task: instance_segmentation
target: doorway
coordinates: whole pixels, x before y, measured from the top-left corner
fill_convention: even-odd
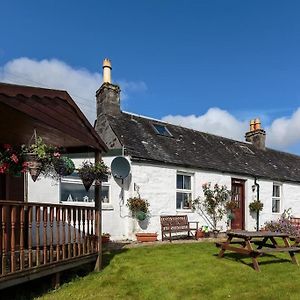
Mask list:
[[[238,229],[243,230],[245,227],[245,181],[243,180],[236,179],[232,179],[231,185],[231,189],[232,195],[231,194],[232,200],[233,200],[237,203],[237,207],[236,208],[232,210],[233,215],[233,219],[231,221],[231,229]]]

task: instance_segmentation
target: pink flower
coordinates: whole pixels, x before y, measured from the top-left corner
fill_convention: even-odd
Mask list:
[[[58,152],[54,152],[53,156],[57,158],[58,158],[62,155]]]
[[[11,160],[15,163],[17,164],[19,161],[18,157],[14,154],[11,155]]]
[[[2,174],[6,172],[9,166],[7,163],[2,163],[2,165],[0,165],[0,173],[2,173]]]

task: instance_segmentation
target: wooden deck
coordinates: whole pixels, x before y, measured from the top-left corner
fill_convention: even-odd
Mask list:
[[[101,245],[99,242],[99,225],[100,214],[94,207],[74,206],[68,206],[49,204],[0,201],[0,256],[0,289],[48,275],[53,274],[91,262],[97,259]]]

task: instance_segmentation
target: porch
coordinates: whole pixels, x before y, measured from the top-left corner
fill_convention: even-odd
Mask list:
[[[28,173],[19,177],[14,177],[9,174],[1,174],[0,180],[0,289],[1,289],[52,274],[58,284],[60,272],[91,262],[96,262],[95,269],[100,271],[102,254],[101,239],[101,212],[100,185],[95,185],[95,207],[77,206],[66,206],[58,204],[58,199],[53,199],[53,203],[35,203],[28,199]],[[8,143],[14,145],[27,144],[35,131],[46,143],[59,147],[63,147],[66,153],[93,153],[95,157],[95,162],[100,161],[102,152],[108,150],[103,142],[67,92],[62,91],[0,83],[0,111],[1,115],[0,128],[0,144]]]

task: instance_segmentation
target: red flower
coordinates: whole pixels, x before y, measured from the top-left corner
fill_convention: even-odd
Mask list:
[[[2,163],[2,165],[0,165],[0,173],[2,173],[2,174],[6,172],[9,166],[8,163]]]
[[[18,157],[14,154],[11,155],[11,160],[15,163],[17,164],[19,161]]]

